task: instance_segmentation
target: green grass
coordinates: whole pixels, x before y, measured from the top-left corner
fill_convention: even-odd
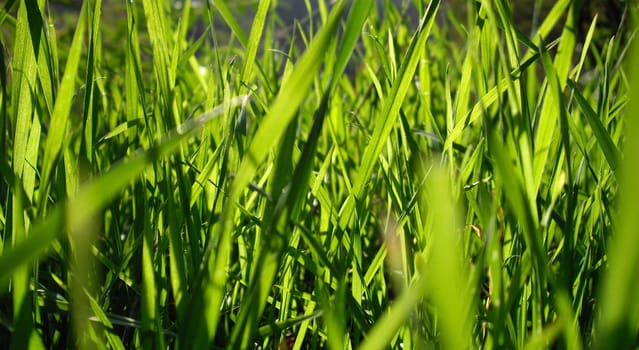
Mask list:
[[[258,1],[250,30],[246,29],[233,1],[183,2],[174,7],[162,1],[85,0],[74,21],[48,1],[6,1],[0,10],[0,276],[0,348],[273,348],[278,349],[637,348],[639,344],[639,245],[634,201],[639,195],[634,175],[639,171],[638,121],[639,103],[631,96],[639,83],[639,48],[634,39],[639,8],[632,2],[620,29],[604,28],[581,9],[597,7],[586,1],[557,0],[531,32],[522,32],[508,0],[460,1],[456,8],[443,1],[413,1],[418,23],[405,20],[402,8],[369,0],[321,1],[310,20],[283,29],[273,1]]]

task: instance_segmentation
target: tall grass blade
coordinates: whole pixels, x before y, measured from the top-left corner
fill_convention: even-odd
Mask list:
[[[400,109],[414,76],[421,55],[421,51],[425,46],[439,6],[439,1],[435,0],[430,2],[426,11],[421,20],[419,27],[411,40],[410,45],[402,62],[400,69],[388,95],[384,97],[384,104],[372,136],[366,148],[358,170],[351,194],[343,205],[340,211],[340,225],[343,229],[350,220],[355,208],[355,199],[360,197],[371,176],[375,165],[388,137],[392,130],[399,115]]]
[[[624,118],[626,138],[624,148],[624,158],[620,166],[620,194],[617,224],[618,229],[617,234],[609,238],[609,268],[599,289],[600,300],[598,308],[596,348],[603,349],[612,347],[621,348],[630,348],[636,346],[639,333],[639,298],[635,282],[639,276],[639,236],[636,231],[639,226],[639,217],[636,213],[636,199],[639,195],[639,185],[635,179],[639,171],[639,139],[635,136],[639,131],[639,99],[631,98]],[[628,66],[630,83],[629,91],[636,91],[639,87],[639,67],[635,64]],[[635,39],[632,44],[629,62],[636,62],[639,58],[639,43]],[[635,26],[639,21],[639,9],[633,7],[631,12]]]
[[[42,173],[42,182],[46,188],[49,184],[55,164],[60,153],[67,130],[67,126],[71,109],[72,102],[75,94],[75,87],[77,79],[77,75],[84,37],[84,29],[86,22],[86,18],[87,7],[86,2],[81,12],[70,49],[68,58],[62,79],[60,87],[57,93],[50,124],[49,133],[45,142]]]

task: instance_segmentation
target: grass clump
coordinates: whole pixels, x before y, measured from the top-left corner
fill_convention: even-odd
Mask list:
[[[2,347],[157,348],[541,348],[633,348],[639,345],[639,306],[634,284],[639,255],[633,206],[638,146],[630,135],[639,132],[634,116],[639,110],[630,93],[639,80],[635,67],[627,63],[639,58],[632,21],[637,6],[628,2],[615,36],[600,40],[597,16],[584,22],[582,1],[559,0],[524,34],[507,0],[463,1],[464,15],[446,3],[413,1],[409,7],[365,0],[307,3],[310,18],[291,27],[284,40],[275,1],[258,1],[249,31],[230,2],[84,1],[71,29],[58,4],[30,0],[6,2],[0,12],[0,130],[0,199],[0,343]],[[415,24],[404,17],[408,7],[420,15]],[[104,13],[117,13],[127,20],[116,21]]]

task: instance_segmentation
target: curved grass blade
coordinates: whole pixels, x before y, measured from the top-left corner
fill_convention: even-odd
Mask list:
[[[276,267],[281,264],[282,246],[285,242],[290,240],[290,235],[284,233],[290,231],[287,227],[287,223],[297,221],[300,214],[307,190],[315,153],[326,115],[329,109],[329,100],[353,50],[372,4],[371,0],[361,0],[354,3],[347,20],[342,44],[338,52],[336,68],[332,72],[331,82],[324,92],[318,109],[315,114],[312,128],[297,165],[294,170],[288,169],[288,160],[291,156],[287,150],[292,147],[296,132],[296,125],[289,124],[277,156],[277,163],[283,163],[277,166],[273,172],[270,193],[283,193],[274,209],[265,211],[265,216],[264,234],[269,236],[274,235],[283,235],[283,241],[273,238],[269,240],[272,245],[264,254],[268,254],[271,259],[265,258],[263,254],[258,257],[258,266],[265,266],[265,261],[270,261],[274,264],[270,274],[263,269],[259,272],[258,285],[248,289],[269,291],[277,272]],[[251,321],[259,318],[259,314],[263,309],[268,293],[263,294],[260,300],[255,300],[260,295],[253,293],[248,293],[249,297],[242,301],[245,312],[241,312],[238,323],[241,327],[235,328],[243,331],[242,347],[246,347],[251,339],[254,326]],[[294,180],[287,186],[289,176]],[[249,323],[248,327],[243,327],[244,321]],[[258,303],[257,309],[251,306]],[[235,338],[240,333],[233,333]],[[288,144],[283,141],[289,138]]]

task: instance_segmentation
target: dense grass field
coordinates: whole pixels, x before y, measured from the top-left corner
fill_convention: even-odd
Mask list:
[[[277,1],[259,0],[248,32],[234,1],[192,2],[87,0],[71,15],[58,5],[42,0],[5,0],[0,17],[0,348],[289,349],[366,349],[563,348],[636,349],[639,345],[639,216],[637,212],[639,161],[639,45],[634,41],[637,4],[624,1],[622,15],[601,25],[602,12],[582,10],[597,1],[558,0],[521,27],[508,0],[467,1],[455,6],[443,1],[412,1],[413,8],[369,0],[321,1],[305,23],[284,28],[274,9]],[[401,11],[411,11],[418,22],[405,20]]]

